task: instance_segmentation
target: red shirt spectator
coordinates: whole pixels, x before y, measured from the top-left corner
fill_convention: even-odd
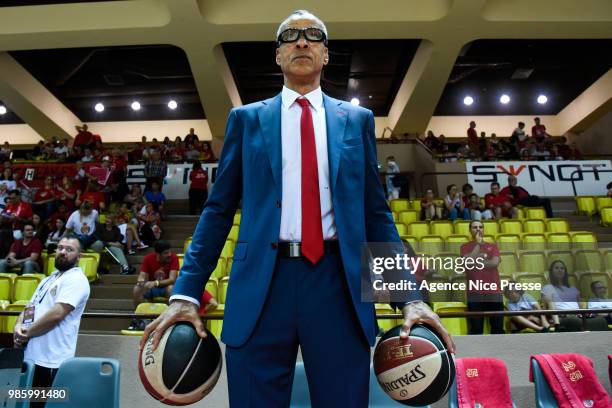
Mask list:
[[[56,197],[56,190],[52,187],[47,186],[43,186],[36,192],[34,200],[36,202],[45,201]]]
[[[23,239],[16,240],[11,246],[10,252],[15,253],[15,259],[22,259],[29,258],[33,254],[41,254],[43,247],[41,242],[36,238],[32,238],[28,244],[26,245],[23,244]],[[38,256],[37,262],[42,271],[42,257]]]
[[[468,145],[473,146],[478,146],[479,142],[478,139],[478,135],[476,130],[475,127],[470,127],[467,131]]]
[[[171,260],[166,264],[160,264],[157,258],[158,254],[153,252],[146,255],[143,259],[141,266],[141,273],[147,273],[149,276],[149,281],[160,280],[164,280],[169,278],[169,274],[171,270],[179,271],[179,261],[177,256],[174,252],[170,254]],[[164,273],[159,273],[160,269]]]
[[[69,194],[74,195],[72,199],[61,190],[57,189],[56,190],[55,194],[59,201],[65,205],[68,209],[72,209],[74,206],[74,201],[76,197],[77,189],[73,184],[69,186],[62,186],[62,189]]]
[[[74,141],[73,146],[80,146],[82,147],[91,145],[94,141],[92,133],[88,131],[88,127],[84,124],[82,127],[76,126],[78,133],[75,137]]]
[[[193,170],[190,174],[190,178],[191,184],[190,188],[195,189],[199,189],[206,190],[208,183],[208,173],[206,170],[199,168],[201,169]]]
[[[214,300],[214,297],[206,290],[204,290],[204,292],[200,301],[199,313],[200,317],[206,314],[206,309],[209,303],[211,303],[211,300]],[[216,307],[217,303],[215,300],[214,302],[212,302]]]
[[[101,206],[104,207],[105,197],[104,193],[97,191],[88,191],[81,194],[80,198],[80,202],[89,201],[91,204],[93,209],[100,210]]]
[[[6,214],[10,216],[16,217],[20,219],[32,219],[33,213],[32,206],[28,203],[18,200],[20,201],[8,203],[2,214]],[[22,225],[21,221],[15,220],[13,223],[13,229],[21,229]]]
[[[478,269],[478,262],[474,268],[470,269],[466,268],[467,286],[468,284],[467,292],[473,294],[498,294],[502,293],[499,273],[497,267],[493,268],[486,268]],[[482,256],[486,262],[494,257],[499,257],[500,255],[498,247],[494,244],[490,244],[485,242],[480,242],[480,253],[477,258]],[[460,252],[461,256],[464,257],[471,253],[477,244],[476,240],[462,245]],[[469,285],[470,282],[477,283],[496,284],[496,289],[482,289],[480,284],[478,288]]]
[[[514,206],[518,205],[522,199],[529,197],[529,193],[523,188],[518,186],[513,188],[508,185],[501,190],[500,194],[506,197],[512,204]]]

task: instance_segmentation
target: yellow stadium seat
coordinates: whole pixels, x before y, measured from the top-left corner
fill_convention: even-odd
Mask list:
[[[6,276],[0,276],[0,300],[5,300],[10,302],[11,298],[12,286],[12,280],[10,277]]]
[[[177,256],[179,264],[179,274],[181,269],[184,263],[184,254],[177,254]]]
[[[568,233],[570,230],[569,222],[565,219],[561,218],[552,218],[545,220],[546,224],[546,231],[550,233]]]
[[[218,339],[220,338],[222,330],[223,323],[222,319],[211,319],[207,321],[207,327],[212,334]],[[224,304],[218,304],[215,308],[210,310],[207,312],[209,316],[224,316]]]
[[[483,237],[483,241],[490,244],[496,243],[495,236],[491,235],[489,235],[485,234]]]
[[[591,283],[595,281],[601,281],[608,289],[612,283],[612,279],[609,273],[605,272],[586,272],[579,275],[579,285],[578,289],[580,290],[581,296],[583,299],[588,300],[588,298],[595,297],[591,290]]]
[[[605,196],[595,197],[595,201],[597,212],[600,212],[602,208],[607,207],[612,207],[612,197]]]
[[[418,199],[412,200],[410,201],[410,205],[411,209],[421,212],[422,206],[421,199],[416,198]]]
[[[390,207],[391,211],[395,212],[399,212],[403,211],[411,209],[410,208],[410,204],[409,200],[405,199],[396,199],[390,201]]]
[[[94,257],[84,257],[82,256],[79,262],[79,265],[83,271],[89,282],[93,282],[97,279],[97,275],[98,263]]]
[[[453,234],[446,237],[447,250],[456,254],[460,254],[460,249],[462,245],[470,241],[471,240],[467,237],[469,236]]]
[[[600,252],[596,250],[579,250],[575,252],[575,265],[576,271],[583,272],[600,272],[604,270],[604,266],[602,261]]]
[[[582,215],[586,215],[590,217],[597,212],[596,208],[595,199],[593,196],[579,196],[575,197],[577,210],[577,214]]]
[[[442,207],[444,206],[444,199],[442,198],[435,198],[434,200],[434,204],[437,206]]]
[[[602,251],[602,255],[604,260],[604,264],[605,270],[609,272],[612,271],[612,250],[609,249]]]
[[[207,290],[215,299],[218,298],[218,288],[217,290],[218,283],[217,279],[212,278],[208,280],[205,286],[205,290]]]
[[[500,252],[500,263],[498,267],[499,274],[509,275],[513,276],[516,273],[520,271],[520,268],[516,254],[513,252]]]
[[[519,258],[520,272],[523,272],[531,274],[537,274],[543,276],[547,273],[548,267],[546,260],[545,254],[543,252],[535,251],[521,251],[519,254]]]
[[[40,255],[41,259],[41,263],[43,268],[42,274],[47,275],[48,273],[47,269],[48,267],[47,261],[48,257],[48,253],[47,250],[43,250]]]
[[[233,257],[234,247],[234,241],[228,240],[226,240],[225,244],[221,252],[220,256],[226,258]]]
[[[520,206],[515,207],[517,211],[517,218],[518,220],[522,220],[526,219],[526,213],[525,209],[522,206],[518,205]],[[488,323],[488,320],[485,320],[485,323]],[[485,333],[486,331],[486,324],[485,326]]]
[[[392,213],[394,223],[399,223],[399,213],[395,212],[391,212],[391,215]]]
[[[239,227],[237,225],[233,225],[231,228],[227,238],[235,242],[238,240]]]
[[[190,237],[186,239],[184,243],[183,253],[186,253],[192,241],[192,238]]]
[[[467,303],[467,297],[466,290],[453,290],[451,294],[451,297],[452,301],[457,302]],[[466,288],[467,288],[466,277],[465,273],[462,275],[456,275],[451,278],[451,283],[462,282],[464,283]]]
[[[7,333],[13,333],[15,322],[17,321],[18,315],[12,316],[4,316],[3,321],[2,332]],[[27,302],[15,302],[5,307],[5,311],[17,311],[22,312]]]
[[[546,231],[546,225],[544,221],[540,219],[528,219],[523,222],[523,232],[525,233],[529,233],[544,234]]]
[[[438,235],[445,239],[454,232],[453,223],[450,221],[443,220],[445,221],[432,221],[430,224],[430,230],[432,235]]]
[[[568,282],[570,287],[572,286],[578,288],[579,286],[579,280],[576,274],[574,273],[572,274],[568,274]]]
[[[236,213],[234,216],[233,221],[233,225],[235,225],[239,226],[241,221],[241,213]]]
[[[441,321],[444,326],[451,335],[468,335],[468,327],[467,318],[463,317],[446,318],[442,317]],[[433,304],[434,313],[464,312],[467,311],[467,306],[461,302],[437,302]]]
[[[452,294],[448,291],[443,291],[428,292],[428,302],[446,302],[451,301]],[[428,284],[433,284],[448,283],[449,279],[443,276],[433,276],[427,279]]]
[[[547,247],[552,250],[571,250],[571,236],[567,233],[546,233],[547,241]]]
[[[409,225],[411,223],[416,222],[420,220],[420,212],[415,210],[405,210],[399,213],[399,222],[405,225]]]
[[[395,319],[385,318],[387,319],[377,318],[378,327],[385,332],[393,328],[396,324]],[[378,316],[383,315],[394,314],[395,312],[391,306],[387,304],[380,304],[376,303],[375,306],[376,315]]]
[[[165,311],[168,307],[167,303],[154,303],[144,302],[139,304],[136,308],[134,313],[138,315],[156,315],[158,316]],[[121,330],[121,334],[123,335],[141,337],[144,333],[144,331],[138,330]]]
[[[229,282],[229,277],[224,277],[219,281],[218,288],[218,302],[221,303],[225,304],[226,303],[226,299],[227,289]]]
[[[233,263],[233,258],[229,258],[227,259],[227,263],[226,270],[227,276],[230,276]]]
[[[471,221],[467,220],[456,220],[454,223],[454,233],[458,235],[465,235],[469,237],[471,236],[469,225]]]
[[[534,283],[539,284],[541,289],[545,285],[546,285],[548,281],[547,276],[541,273],[524,273],[520,274],[516,277],[516,281],[523,284]],[[541,290],[537,289],[530,290],[525,290],[525,292],[529,294],[539,301],[541,297]]]
[[[500,229],[501,233],[506,234],[519,234],[519,235],[523,232],[522,228],[522,224],[520,220],[510,219],[501,219],[499,221]]]
[[[404,224],[400,223],[396,223],[395,225],[399,235],[406,235],[407,229],[407,228]]]
[[[544,251],[547,246],[546,236],[543,234],[530,233],[532,234],[522,234],[523,249],[533,251]]]
[[[597,240],[596,236],[593,232],[587,231],[580,231],[572,232],[571,230],[570,235],[572,239],[572,244],[573,248],[578,249],[597,249]]]
[[[426,254],[436,256],[444,250],[444,240],[438,235],[429,235],[421,237],[420,242],[420,251]]]
[[[40,281],[39,277],[26,275],[22,275],[17,277],[14,282],[13,287],[13,295],[12,299],[13,303],[17,301],[29,301],[34,293]]]
[[[222,258],[219,258],[218,262],[211,276],[215,277],[219,280],[228,275],[226,269],[227,263],[226,259],[221,257]]]
[[[516,234],[501,233],[496,235],[495,240],[500,251],[518,251],[521,246],[521,240],[520,235]]]
[[[496,236],[500,231],[498,223],[494,220],[483,220],[482,222],[484,229],[484,233],[485,235],[489,235]]]
[[[546,210],[542,207],[528,207],[524,209],[526,212],[526,218],[529,219],[543,219],[547,218]]]
[[[549,269],[552,263],[558,260],[562,261],[566,266],[566,268],[569,274],[573,274],[576,269],[575,265],[574,256],[570,251],[549,251],[547,255],[547,264]]]
[[[415,251],[417,251],[418,247],[418,241],[416,237],[411,235],[400,235],[400,237],[404,242],[409,244],[413,249]]]
[[[5,310],[6,308],[10,303],[10,301],[8,300],[0,300],[0,310]],[[3,322],[1,315],[0,318],[0,333],[2,329],[2,320]]]
[[[429,235],[429,224],[426,222],[415,222],[408,225],[408,235],[410,235],[414,236],[418,239],[426,235]]]
[[[453,259],[458,257],[459,255],[456,253],[445,252],[447,253],[439,253],[435,259],[428,261],[430,269],[435,269],[435,276],[440,276],[450,278],[457,274],[454,268],[453,269],[454,263],[452,265],[451,262],[442,262],[443,260],[448,259]]]
[[[600,221],[601,225],[606,226],[612,226],[612,207],[605,207],[600,210],[601,221],[600,219]]]

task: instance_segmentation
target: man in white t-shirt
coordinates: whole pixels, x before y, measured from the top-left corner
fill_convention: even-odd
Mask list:
[[[593,281],[591,284],[591,291],[595,296],[589,299],[587,309],[612,309],[612,300],[607,295],[607,288],[602,281]],[[608,313],[605,317],[608,324],[612,324],[612,313]]]
[[[15,347],[25,347],[24,358],[33,361],[35,365],[33,387],[50,387],[58,368],[65,360],[74,357],[75,353],[80,320],[90,293],[89,282],[78,264],[81,252],[81,247],[78,239],[71,237],[65,237],[59,241],[56,252],[54,273],[41,281],[27,306],[19,316],[14,328],[14,341]],[[33,408],[44,404],[31,404]]]

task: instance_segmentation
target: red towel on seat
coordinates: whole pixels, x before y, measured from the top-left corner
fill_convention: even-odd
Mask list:
[[[460,408],[473,408],[478,405],[488,408],[512,408],[513,405],[510,393],[509,381],[506,368],[504,362],[500,360],[492,358],[462,358],[460,359],[455,359],[456,369],[456,377],[458,404]]]
[[[583,355],[575,354],[544,354],[531,356],[532,359],[536,359],[545,377],[560,408],[612,408],[612,402],[604,388],[599,382],[591,360]],[[530,381],[533,382],[533,370],[530,363]]]

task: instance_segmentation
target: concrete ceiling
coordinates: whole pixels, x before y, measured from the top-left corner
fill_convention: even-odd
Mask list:
[[[397,133],[424,132],[436,108],[458,56],[465,45],[479,39],[612,39],[612,1],[606,0],[379,0],[375,4],[368,0],[336,1],[313,0],[305,2],[272,0],[135,0],[12,7],[0,8],[0,51],[161,44],[175,45],[183,49],[187,56],[213,137],[222,137],[228,110],[242,102],[220,44],[231,42],[273,40],[277,26],[292,10],[306,7],[326,21],[331,38],[344,40],[381,39],[422,39],[389,111],[389,124]]]

